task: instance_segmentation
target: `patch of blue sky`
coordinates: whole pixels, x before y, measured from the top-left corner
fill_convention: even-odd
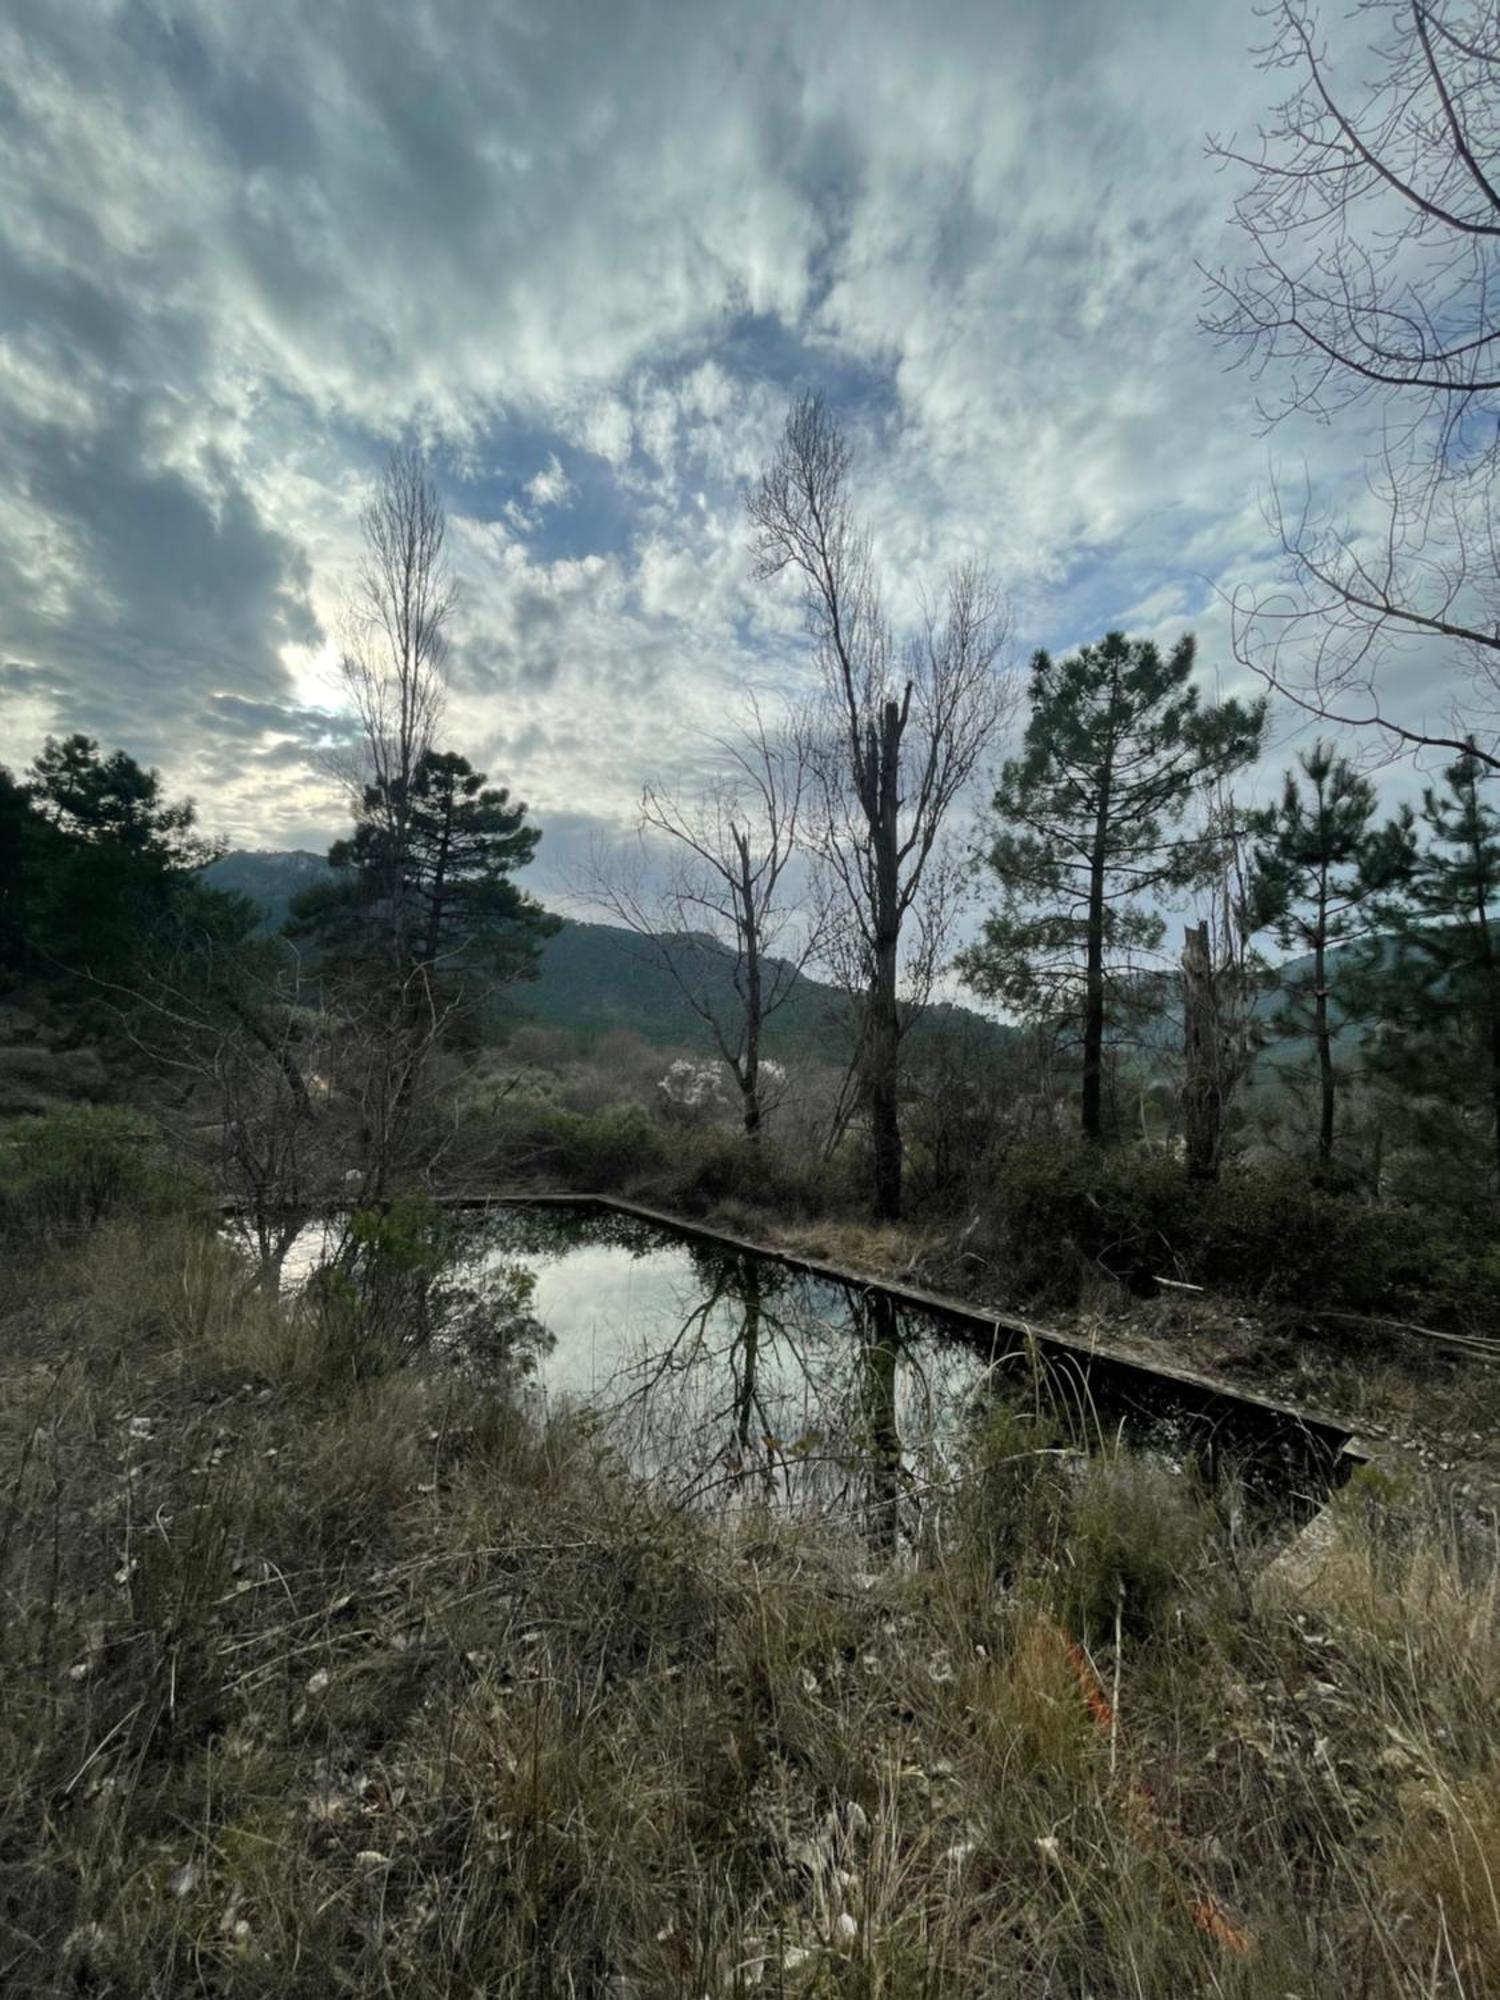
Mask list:
[[[541,562],[626,553],[650,524],[650,491],[662,470],[638,434],[620,464],[586,449],[549,426],[507,411],[495,415],[481,436],[458,453],[437,449],[433,466],[452,509],[470,519],[504,523]],[[705,362],[714,364],[729,379],[731,399],[737,402],[747,389],[769,387],[790,401],[806,389],[823,394],[849,424],[880,434],[901,420],[894,371],[809,339],[774,316],[745,313],[732,317],[711,339],[656,363],[632,384],[679,394]],[[712,504],[731,502],[705,454],[695,453],[693,426],[679,426],[675,439],[678,479],[685,487],[705,491]],[[545,489],[550,485],[561,489],[554,499]]]
[[[1216,606],[1212,583],[1201,573],[1161,557],[1159,534],[1126,537],[1109,545],[1089,545],[1076,549],[1036,603],[1040,615],[1034,628],[1016,635],[1029,652],[1039,647],[1058,653],[1095,641],[1111,630],[1122,629],[1134,636],[1159,635],[1162,628],[1177,625],[1189,628]]]

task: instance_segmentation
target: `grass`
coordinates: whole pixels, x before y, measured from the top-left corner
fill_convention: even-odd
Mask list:
[[[976,1433],[958,1496],[918,1558],[880,1564],[851,1536],[753,1512],[720,1524],[675,1513],[605,1456],[585,1421],[528,1417],[505,1391],[417,1348],[361,1347],[348,1319],[276,1301],[191,1212],[134,1214],[119,1205],[55,1249],[5,1246],[10,1293],[0,1334],[0,1990],[39,1995],[664,1995],[1454,1995],[1500,1995],[1500,1654],[1496,1548],[1437,1486],[1369,1473],[1339,1496],[1306,1560],[1270,1566],[1191,1480],[1107,1456],[1070,1473],[1042,1420],[1002,1416]]]

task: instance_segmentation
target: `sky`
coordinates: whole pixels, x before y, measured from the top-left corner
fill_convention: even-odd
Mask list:
[[[1237,0],[901,0],[196,0],[8,0],[0,13],[0,763],[24,766],[47,733],[81,729],[153,766],[236,846],[323,848],[344,823],[328,757],[345,735],[334,666],[359,552],[358,511],[393,444],[421,442],[443,495],[458,579],[446,738],[528,804],[545,833],[530,886],[560,897],[592,840],[627,828],[643,783],[691,784],[745,687],[773,702],[808,688],[812,670],[791,594],[752,576],[744,500],[797,392],[825,392],[854,442],[856,486],[897,617],[909,617],[954,560],[988,560],[1012,600],[1015,660],[1123,628],[1167,642],[1195,629],[1206,686],[1240,692],[1219,594],[1275,572],[1262,500],[1273,461],[1357,506],[1360,442],[1345,429],[1260,430],[1253,383],[1199,329],[1203,266],[1243,259],[1229,216],[1237,182],[1205,154],[1207,133],[1247,135],[1281,92],[1254,64],[1254,10]],[[1278,724],[1264,778],[1288,756],[1289,720]]]

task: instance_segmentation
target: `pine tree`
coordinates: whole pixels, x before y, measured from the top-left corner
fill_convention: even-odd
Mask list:
[[[95,739],[78,733],[61,740],[48,738],[23,784],[8,776],[0,789],[0,845],[9,882],[1,898],[0,949],[15,967],[46,978],[80,976],[110,985],[128,984],[138,954],[184,899],[199,893],[195,873],[221,850],[197,832],[193,801],[168,802],[159,775],[118,749],[104,757]]]
[[[1088,1139],[1102,1138],[1105,1032],[1138,1004],[1132,965],[1164,937],[1164,919],[1144,901],[1156,890],[1190,883],[1207,863],[1204,840],[1178,831],[1193,793],[1250,760],[1260,747],[1265,715],[1264,703],[1201,706],[1192,679],[1196,643],[1188,634],[1164,658],[1155,645],[1113,632],[1059,663],[1038,651],[1031,667],[1031,711],[1021,756],[1005,765],[991,806],[995,828],[986,857],[1000,884],[1003,903],[985,922],[981,940],[960,957],[959,968],[970,986],[1031,1018],[1077,1023],[1082,1047],[1081,1126]]]
[[[429,752],[419,765],[412,788],[409,837],[417,917],[416,949],[424,963],[435,968],[482,970],[494,982],[534,975],[541,943],[559,928],[559,920],[547,913],[510,878],[532,860],[541,830],[525,824],[526,804],[511,801],[507,788],[486,786],[485,777],[457,754]]]
[[[456,754],[427,751],[398,803],[389,796],[394,781],[366,787],[353,835],[329,850],[336,879],[295,899],[292,928],[296,934],[315,937],[344,960],[384,966],[406,990],[413,973],[443,985],[450,996],[533,974],[540,946],[560,925],[511,879],[533,856],[541,831],[525,824],[527,808]],[[400,826],[399,843],[390,829]]]
[[[1463,755],[1444,771],[1444,789],[1427,788],[1419,817],[1427,838],[1413,859],[1399,896],[1382,907],[1382,922],[1395,936],[1373,983],[1372,1000],[1382,1024],[1372,1052],[1376,1068],[1398,1082],[1404,1098],[1427,1108],[1425,1120],[1435,1141],[1451,1151],[1456,1125],[1482,1124],[1496,1184],[1500,1186],[1500,807],[1491,796],[1497,777],[1475,756]]]
[[[1380,829],[1373,825],[1378,802],[1374,786],[1328,743],[1320,741],[1298,759],[1304,782],[1288,770],[1280,803],[1251,817],[1251,831],[1255,841],[1251,927],[1271,930],[1282,950],[1301,954],[1305,962],[1282,975],[1279,985],[1281,1004],[1266,1026],[1279,1039],[1312,1039],[1319,1082],[1318,1160],[1325,1168],[1334,1157],[1339,1070],[1333,1049],[1347,1016],[1334,1005],[1330,954],[1367,934],[1377,917],[1379,893],[1398,879],[1410,856],[1410,816],[1399,817]],[[1358,988],[1352,973],[1345,982],[1345,1003],[1351,1006]]]
[[[164,799],[159,772],[146,769],[120,749],[103,758],[96,740],[77,732],[61,741],[50,737],[32,765],[32,795],[44,817],[70,838],[131,854],[166,871],[191,871],[213,860],[220,849],[194,832],[196,813],[191,799],[172,806]]]

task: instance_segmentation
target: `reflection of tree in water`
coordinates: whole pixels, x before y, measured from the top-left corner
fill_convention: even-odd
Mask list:
[[[1200,1399],[1179,1405],[1168,1383],[1116,1367],[1106,1356],[1051,1352],[998,1333],[993,1345],[878,1288],[843,1284],[725,1245],[679,1237],[649,1222],[605,1209],[558,1206],[498,1209],[463,1217],[452,1337],[518,1372],[555,1344],[514,1288],[535,1271],[602,1247],[659,1263],[622,1315],[634,1345],[593,1399],[623,1454],[687,1505],[734,1505],[756,1499],[858,1518],[876,1547],[888,1551],[907,1538],[940,1530],[941,1506],[967,1416],[996,1401],[1019,1402],[1047,1420],[1064,1448],[1081,1453],[1122,1442],[1182,1462],[1245,1473],[1281,1503],[1290,1487],[1325,1488],[1323,1468],[1290,1463],[1308,1451],[1283,1425],[1247,1424],[1242,1405],[1205,1410]]]
[[[726,1258],[734,1263],[734,1253],[673,1235],[654,1224],[611,1208],[597,1208],[581,1202],[522,1202],[472,1210],[463,1218],[466,1229],[490,1256],[511,1256],[539,1264],[555,1264],[576,1250],[622,1250],[634,1258],[645,1258],[670,1249],[690,1258],[696,1269],[708,1270]]]
[[[889,1294],[873,1289],[855,1301],[859,1337],[859,1364],[865,1435],[867,1442],[867,1533],[877,1549],[891,1549],[897,1541],[904,1456],[897,1409],[897,1388],[900,1342],[896,1304]]]
[[[685,1504],[753,1497],[860,1514],[881,1547],[896,1539],[903,1495],[917,1505],[908,1452],[927,1453],[934,1414],[928,1366],[902,1328],[902,1311],[890,1294],[812,1277],[776,1261],[698,1238],[677,1238],[638,1217],[582,1205],[497,1208],[469,1219],[476,1267],[498,1258],[523,1258],[533,1266],[554,1263],[583,1248],[614,1248],[641,1260],[669,1249],[683,1259],[685,1278],[677,1315],[667,1326],[640,1328],[641,1351],[603,1392],[615,1433],[640,1468],[665,1477]],[[917,1409],[904,1443],[898,1405],[903,1379],[915,1393]],[[947,1357],[968,1377],[975,1364],[955,1347]]]
[[[614,1433],[636,1464],[665,1481],[680,1503],[727,1505],[755,1498],[859,1518],[878,1547],[892,1548],[908,1515],[915,1519],[930,1462],[940,1450],[938,1411],[958,1408],[978,1362],[955,1344],[936,1348],[907,1336],[899,1305],[889,1294],[815,1280],[751,1256],[694,1258],[701,1285],[665,1341],[654,1341],[621,1369],[607,1396]],[[934,1392],[933,1369],[955,1381],[951,1398]]]

